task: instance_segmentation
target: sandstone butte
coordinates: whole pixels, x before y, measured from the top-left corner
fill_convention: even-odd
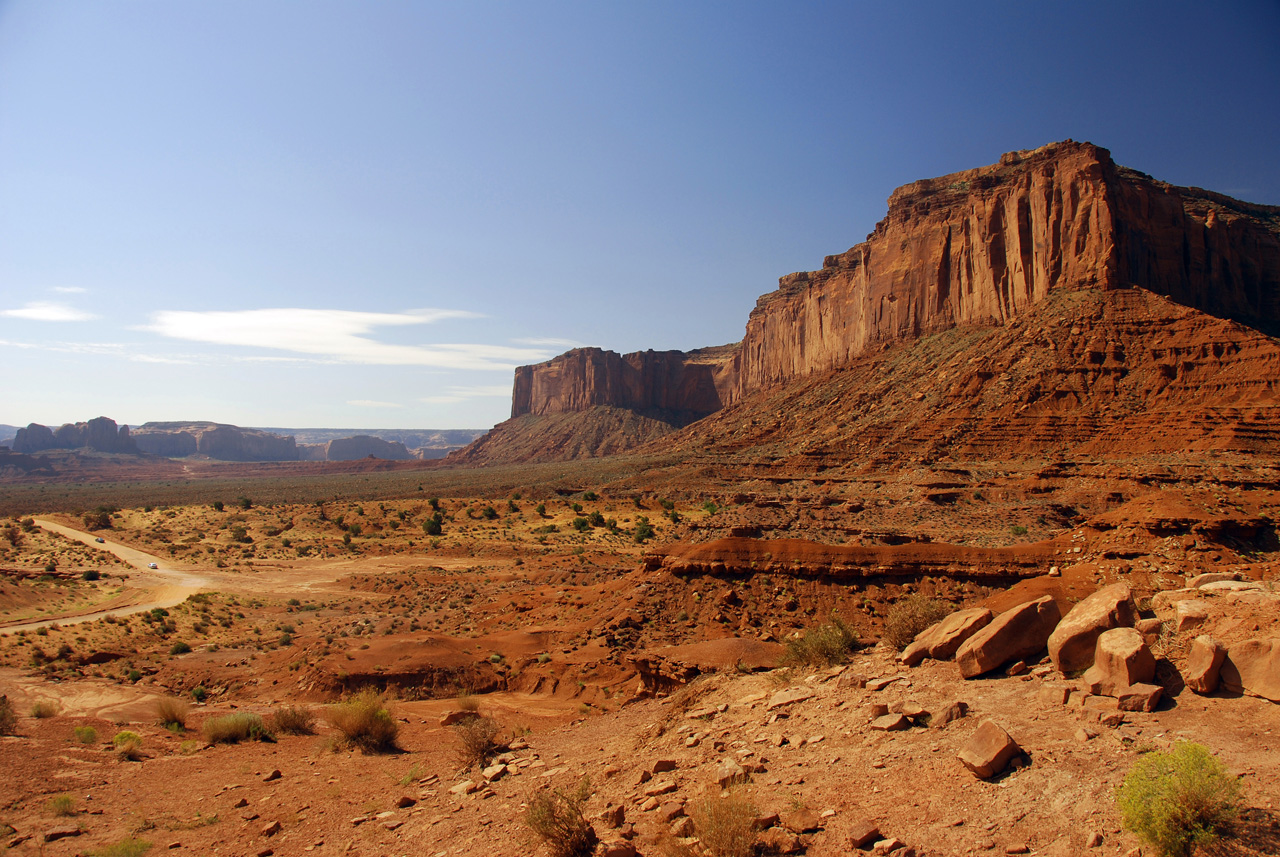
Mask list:
[[[694,351],[640,352],[624,355],[596,348],[575,349],[544,363],[515,370],[512,420],[613,408],[654,420],[667,432],[769,389],[844,367],[878,348],[966,325],[1009,325],[1056,293],[1091,290],[1109,293],[1140,289],[1210,315],[1270,332],[1280,326],[1280,208],[1243,202],[1206,190],[1174,186],[1114,163],[1107,150],[1088,143],[1067,141],[1003,155],[997,164],[900,186],[889,198],[887,214],[861,244],[825,259],[822,269],[782,276],[778,289],[759,298],[739,343]],[[454,459],[476,460],[500,455],[506,422]],[[615,432],[609,452],[618,452],[617,415],[591,429],[597,436]],[[1101,365],[1118,356],[1100,342],[1090,358]],[[651,428],[632,431],[632,446],[663,432]],[[566,458],[590,453],[591,441],[576,444]],[[571,434],[574,428],[563,423],[541,430]]]

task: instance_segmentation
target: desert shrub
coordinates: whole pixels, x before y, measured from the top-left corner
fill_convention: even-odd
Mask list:
[[[33,704],[31,710],[31,715],[36,718],[41,719],[51,718],[55,716],[59,713],[60,708],[57,702],[42,700]]]
[[[82,744],[92,744],[96,742],[98,738],[97,730],[93,727],[89,726],[80,726],[73,729],[74,734],[77,741]]]
[[[219,743],[236,743],[248,740],[256,740],[271,741],[272,736],[261,716],[248,712],[237,712],[229,715],[208,719],[202,725],[202,733],[207,744],[211,745]]]
[[[367,688],[348,700],[334,705],[329,711],[327,716],[330,723],[341,732],[343,745],[358,748],[365,753],[390,751],[396,749],[399,726],[379,695],[372,688]]]
[[[758,810],[742,792],[732,790],[724,796],[709,792],[692,804],[689,813],[699,839],[713,857],[748,857],[753,853],[756,836],[755,821],[759,814]]]
[[[642,543],[655,536],[656,532],[646,516],[637,516],[634,534],[634,538],[637,543]]]
[[[12,704],[6,696],[0,695],[0,736],[16,734],[17,724],[17,717]]]
[[[74,815],[74,800],[72,796],[68,794],[56,795],[49,799],[47,806],[49,812],[55,816],[64,817]]]
[[[1183,741],[1168,752],[1151,752],[1140,757],[1130,769],[1117,792],[1117,801],[1125,827],[1150,844],[1161,857],[1189,857],[1195,848],[1215,840],[1218,831],[1236,816],[1241,785],[1203,745]]]
[[[277,733],[296,735],[307,735],[315,733],[314,723],[315,719],[313,712],[305,707],[297,706],[283,706],[275,710],[272,716],[272,725]]]
[[[81,576],[84,581],[95,581],[100,579],[101,575],[99,571],[91,569],[83,571]]]
[[[452,726],[458,742],[456,753],[459,763],[466,769],[483,766],[499,747],[498,739],[499,727],[496,721],[483,715],[466,718]]]
[[[202,684],[192,689],[191,694],[193,699],[198,703],[202,703],[207,697],[207,691]]]
[[[161,697],[156,700],[155,709],[158,720],[163,727],[174,729],[183,729],[190,710],[189,704],[184,700],[174,697]]]
[[[112,740],[112,744],[115,750],[124,760],[138,760],[141,756],[142,739],[136,733],[126,730],[117,733]]]
[[[152,843],[144,840],[139,840],[132,837],[128,837],[120,841],[89,852],[90,857],[140,857],[152,848]]]
[[[911,643],[919,633],[939,621],[947,615],[948,609],[943,603],[919,594],[915,594],[902,599],[889,610],[886,617],[883,638],[900,651]]]
[[[566,791],[559,789],[540,792],[530,797],[524,817],[525,823],[531,831],[543,840],[553,857],[585,857],[593,852],[596,839],[594,831],[584,815],[585,806],[591,795],[590,779],[584,777],[573,791]]]
[[[464,688],[459,691],[455,699],[456,704],[460,710],[468,712],[477,712],[479,708],[479,699],[469,690]]]
[[[858,638],[852,629],[838,617],[833,615],[828,622],[805,631],[802,636],[788,640],[784,660],[789,664],[816,666],[828,666],[843,663],[858,643]]]
[[[177,655],[186,654],[191,652],[191,646],[184,641],[177,641],[170,647],[170,655]]]
[[[590,529],[590,523],[587,518],[581,517],[575,517],[572,522],[572,526],[579,532],[584,532]]]

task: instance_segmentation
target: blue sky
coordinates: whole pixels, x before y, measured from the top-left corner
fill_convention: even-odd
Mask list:
[[[886,196],[901,183],[994,162],[1003,152],[1072,137],[1110,147],[1116,160],[1165,180],[1280,205],[1280,3],[895,3],[617,2],[197,2],[0,0],[0,359],[7,365],[0,424],[59,423],[104,415],[135,425],[147,420],[209,419],[246,425],[432,428],[488,427],[508,416],[512,368],[585,344],[620,350],[692,348],[738,340],[755,299],[789,271],[811,269],[863,239],[884,213]]]

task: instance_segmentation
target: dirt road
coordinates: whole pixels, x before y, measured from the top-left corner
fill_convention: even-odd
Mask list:
[[[92,621],[108,616],[119,616],[177,605],[193,594],[213,587],[213,581],[203,574],[166,566],[164,559],[122,544],[105,540],[99,544],[97,536],[45,519],[36,519],[35,523],[42,528],[113,554],[137,570],[126,578],[125,585],[131,590],[124,593],[110,606],[86,608],[41,620],[10,623],[0,622],[0,632],[10,633],[20,630],[32,630],[52,624],[68,624]]]

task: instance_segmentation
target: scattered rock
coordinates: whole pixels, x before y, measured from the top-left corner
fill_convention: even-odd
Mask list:
[[[772,696],[767,705],[768,710],[773,710],[777,708],[806,700],[811,698],[815,695],[811,690],[800,687],[790,688],[779,691]]]
[[[1208,606],[1205,601],[1198,599],[1192,599],[1179,602],[1175,605],[1175,628],[1178,633],[1185,633],[1201,626],[1209,618]]]
[[[1133,626],[1139,614],[1129,585],[1122,582],[1100,589],[1075,605],[1062,619],[1048,639],[1047,646],[1050,659],[1058,670],[1064,674],[1087,668],[1093,664],[1097,638],[1105,631],[1113,628]]]
[[[1050,596],[1045,596],[1002,613],[964,642],[956,652],[955,658],[963,678],[972,678],[994,669],[1009,661],[1034,655],[1044,648],[1060,618],[1059,608]]]
[[[671,793],[677,791],[677,784],[673,781],[667,779],[662,781],[658,781],[646,787],[643,793],[647,796],[654,797]]]
[[[45,843],[53,842],[61,839],[80,836],[83,832],[79,826],[73,825],[62,825],[50,829],[44,832],[42,838]]]
[[[637,857],[637,851],[634,845],[622,839],[613,839],[602,842],[599,848],[598,857]]]
[[[863,819],[854,822],[849,829],[850,845],[855,848],[865,848],[870,846],[882,836],[878,826],[869,820]]]
[[[1151,684],[1139,683],[1120,691],[1117,697],[1119,709],[1123,711],[1137,711],[1150,712],[1155,710],[1161,696],[1162,687]]]
[[[808,808],[803,808],[781,814],[781,825],[791,831],[798,834],[818,831],[822,826],[822,822],[818,814]]]
[[[982,723],[960,752],[959,757],[966,767],[981,779],[987,779],[1001,772],[1020,750],[1019,746],[1007,732],[992,721],[988,720]]]
[[[887,714],[875,719],[871,724],[871,729],[882,731],[900,731],[908,729],[911,724],[909,719],[901,714]]]
[[[930,725],[934,728],[943,728],[950,723],[963,718],[967,715],[968,706],[966,702],[955,701],[946,705],[937,711],[931,714]]]
[[[269,837],[273,836],[282,830],[282,824],[277,820],[264,825],[259,831],[259,836]]]
[[[1273,702],[1280,702],[1280,638],[1246,641],[1230,646],[1220,669],[1220,681],[1223,689],[1235,693],[1242,693],[1267,699]]]
[[[602,825],[609,829],[616,829],[622,826],[625,821],[625,808],[621,805],[608,807],[601,812],[598,817]]]
[[[402,795],[395,801],[395,806],[402,809],[411,807],[417,804],[417,800],[414,798],[406,795]]]
[[[1121,691],[1135,684],[1152,682],[1155,671],[1155,659],[1140,633],[1135,628],[1116,628],[1104,632],[1097,639],[1094,662],[1082,679],[1082,684],[1090,693],[1106,696],[1118,696]]]
[[[675,820],[670,827],[671,834],[677,837],[685,837],[692,836],[694,832],[694,825],[692,820],[687,817],[680,817]]]
[[[732,760],[726,758],[719,763],[715,775],[715,781],[720,788],[724,789],[736,783],[745,781],[749,778],[742,766]]]
[[[649,770],[653,774],[663,773],[672,771],[678,769],[678,761],[670,759],[663,759],[655,762]]]
[[[1210,694],[1218,689],[1220,669],[1227,655],[1227,648],[1208,635],[1199,635],[1192,643],[1189,654],[1182,672],[1182,676],[1186,687],[1199,694]]]
[[[282,775],[281,771],[279,769],[275,769],[263,777],[263,782],[272,782],[281,779]]]

